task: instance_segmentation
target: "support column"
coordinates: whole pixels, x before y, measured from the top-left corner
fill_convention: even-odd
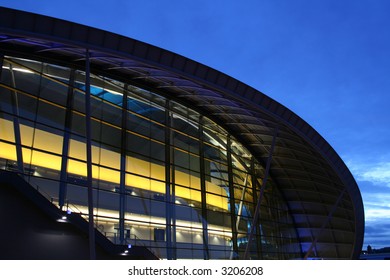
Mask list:
[[[172,129],[171,129],[173,125],[173,120],[171,114],[169,116],[169,129],[170,137],[171,149],[170,147],[171,155],[171,159],[170,157],[171,165],[171,202],[172,200],[171,209],[171,225],[172,231],[171,229],[172,247],[172,259],[176,260],[177,258],[176,237],[176,190],[175,185],[176,187],[175,180],[175,158],[173,140],[174,138]]]
[[[307,252],[304,257],[304,259],[307,259],[310,255],[316,245],[317,241],[318,241],[318,237],[322,232],[330,221],[332,219],[333,215],[341,201],[341,200],[344,195],[346,191],[346,187],[345,186],[343,190],[340,194],[332,208],[327,217],[323,223],[321,227],[319,232],[311,244]]]
[[[204,259],[208,259],[210,258],[208,246],[208,223],[207,214],[206,191],[206,184],[204,150],[204,143],[203,126],[202,115],[199,120],[199,146],[200,168],[200,173],[201,195],[201,200],[202,212],[201,210],[202,225],[203,247]]]
[[[171,158],[171,131],[170,127],[171,123],[170,108],[170,103],[167,99],[165,109],[165,182],[166,186],[165,197],[166,226],[166,238],[167,260],[173,260],[172,235],[172,209],[175,199],[171,189],[172,180],[171,175],[171,169],[172,165]]]
[[[127,83],[124,87],[124,90],[122,98],[122,109],[121,132],[121,148],[120,171],[120,191],[119,220],[119,239],[121,245],[125,245],[125,223],[126,201],[126,155],[127,133],[127,112],[128,102],[127,104],[128,98],[128,87]]]
[[[16,148],[16,154],[18,171],[22,176],[24,173],[23,157],[22,148],[21,138],[20,127],[19,119],[20,113],[19,115],[18,94],[16,88],[16,83],[12,64],[10,64],[10,69],[12,86],[14,89],[11,95],[12,108],[13,112],[13,121],[14,133]]]
[[[253,196],[252,196],[254,208],[255,210],[258,197],[257,194],[257,190],[258,182],[256,174],[255,164],[255,160],[253,156],[252,155],[251,162],[251,166],[250,173],[251,171],[252,189]],[[258,226],[254,228],[254,233],[256,237],[256,241],[257,255],[261,260],[262,258],[262,250],[261,235],[261,231],[260,231]],[[260,186],[259,190],[262,187]],[[253,225],[253,220],[252,223]]]
[[[227,152],[228,174],[228,181],[229,195],[230,215],[231,219],[232,241],[232,250],[231,254],[230,259],[237,259],[238,257],[238,246],[237,242],[238,230],[237,232],[238,226],[237,224],[238,218],[236,217],[235,204],[234,186],[233,175],[232,159],[231,148],[231,140],[230,135],[228,135],[227,140],[227,147],[226,145]]]
[[[70,138],[72,126],[72,113],[74,92],[75,70],[71,69],[69,80],[69,85],[67,95],[67,99],[65,120],[65,124],[63,144],[62,150],[61,169],[60,179],[59,200],[59,206],[61,210],[65,210],[64,209],[67,193],[67,167],[69,150]]]
[[[274,131],[274,133],[271,146],[268,157],[266,165],[266,168],[264,176],[262,185],[260,190],[260,194],[256,205],[255,213],[253,219],[253,221],[247,245],[245,251],[244,258],[242,259],[248,259],[248,257],[251,245],[254,232],[254,230],[257,226],[259,216],[260,212],[260,208],[261,202],[264,192],[268,178],[270,166],[275,145],[278,131],[278,127],[276,127]]]
[[[85,84],[85,108],[86,130],[86,148],[87,170],[87,177],[88,199],[89,235],[89,239],[90,259],[96,259],[95,244],[94,220],[93,207],[93,200],[92,177],[92,166],[91,127],[91,110],[90,101],[91,97],[90,88],[90,54],[88,48],[86,51],[85,75],[86,77]]]

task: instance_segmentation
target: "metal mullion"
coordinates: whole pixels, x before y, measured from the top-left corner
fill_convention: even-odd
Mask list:
[[[124,233],[125,229],[125,221],[126,199],[126,156],[127,134],[127,89],[128,85],[125,85],[122,98],[122,114],[121,119],[122,117],[121,138],[121,148],[120,171],[120,188],[119,223],[119,234],[120,244],[124,245],[125,241]]]
[[[325,228],[328,223],[332,220],[333,216],[334,213],[342,200],[343,197],[347,190],[346,191],[346,186],[340,194],[333,206],[327,217],[324,221],[320,229],[320,232],[317,234],[315,238],[311,244],[304,257],[304,259],[307,259],[313,250],[315,248],[318,241],[318,238],[321,232],[324,231]],[[334,236],[332,233],[332,237],[334,238]],[[336,249],[337,251],[337,247],[336,245]]]
[[[314,164],[309,162],[308,165],[318,168],[321,170],[321,175],[316,174],[315,176],[318,178],[324,178],[329,179],[329,177],[325,177],[322,174],[326,174],[330,177],[330,173],[326,170],[328,169],[324,168],[322,162],[317,159]],[[310,229],[312,242],[308,252],[304,255],[305,260],[314,249],[314,251],[317,256],[317,252],[316,243],[317,245],[318,236],[317,236],[313,239],[313,233]],[[314,183],[314,187],[317,192],[310,190],[304,190],[307,192],[313,192],[317,194],[319,193],[319,188],[316,183],[315,185]],[[329,206],[328,204],[323,202],[324,200],[323,196],[320,195],[319,198],[321,200],[320,204],[324,206],[324,207]],[[310,175],[310,171],[305,173],[309,174],[309,179],[305,179],[305,181],[310,182],[314,181],[312,180],[308,180],[313,178],[313,175]],[[305,148],[304,150],[300,151],[300,153],[309,154],[309,151]],[[307,171],[307,167],[301,163],[300,162],[301,168],[305,171]],[[329,213],[329,215],[326,221],[330,221],[333,213]],[[336,241],[336,238],[334,233],[332,230],[331,234],[333,238],[334,241]],[[297,161],[295,153],[292,153],[293,156]],[[307,223],[310,227],[310,224],[307,218],[306,217]],[[338,255],[338,250],[336,245],[335,249]],[[340,203],[342,201],[337,200],[338,202],[336,203]],[[342,196],[341,194],[340,197],[337,199],[341,199]],[[333,183],[332,186],[336,186]]]
[[[87,48],[85,55],[85,85],[86,89],[85,92],[85,108],[86,130],[86,148],[87,170],[87,177],[88,199],[88,210],[89,232],[89,245],[90,259],[96,259],[95,242],[94,215],[93,217],[93,201],[92,178],[92,158],[91,135],[91,107],[90,102],[91,98],[90,85],[90,60],[89,58],[90,54]]]
[[[25,65],[14,61],[15,60],[9,59],[4,59],[4,61],[6,61],[11,64],[11,63],[15,64],[32,72],[43,77],[47,78],[47,79],[60,84],[67,87],[70,85],[68,84],[67,84],[57,79],[51,77],[50,75],[42,73]],[[38,62],[40,61],[36,61],[34,62]]]
[[[228,181],[230,210],[231,225],[232,235],[232,250],[231,254],[230,259],[238,259],[238,246],[237,242],[238,234],[238,230],[237,232],[238,225],[236,226],[237,222],[235,210],[235,201],[234,188],[233,171],[232,162],[231,143],[231,139],[230,135],[228,135],[227,140],[227,151],[228,173]]]
[[[223,146],[220,142],[220,145],[216,145],[206,141],[205,142],[204,144],[208,146],[216,149],[222,151],[226,152],[227,151],[225,146],[224,148]]]
[[[70,137],[71,133],[72,119],[72,112],[74,92],[73,87],[75,79],[75,70],[71,69],[69,80],[69,83],[67,97],[66,111],[64,129],[64,134],[62,151],[61,168],[60,180],[59,199],[59,206],[61,210],[65,204],[67,193],[67,168],[69,152]]]
[[[15,140],[17,161],[18,171],[20,174],[24,174],[23,156],[22,149],[21,136],[19,118],[19,109],[17,91],[13,89],[11,96],[12,107],[13,113],[13,118],[14,134]],[[16,83],[12,65],[11,63],[9,69],[10,69],[12,86],[16,90]]]
[[[244,183],[244,186],[241,186],[236,184],[236,186],[238,186],[242,187],[242,193],[240,198],[238,211],[237,216],[236,229],[238,233],[239,224],[242,212],[244,202],[245,194],[247,187],[248,178],[249,174],[247,173]]]
[[[257,194],[257,190],[256,188],[258,184],[257,175],[256,177],[255,160],[253,156],[252,155],[251,164],[251,170],[252,190],[253,196],[252,194],[252,199],[254,208],[256,208],[256,203],[258,199]],[[256,242],[257,254],[260,260],[263,258],[263,253],[261,239],[262,239],[261,232],[259,229],[259,225],[254,228],[254,233],[256,237]],[[254,220],[252,220],[252,224],[251,227],[255,226],[254,225]],[[254,216],[251,218],[254,219]]]
[[[268,178],[269,174],[270,164],[271,166],[272,157],[276,142],[276,140],[278,132],[278,127],[274,128],[274,133],[273,137],[272,142],[268,156],[264,177],[260,191],[260,194],[257,201],[256,206],[255,212],[253,220],[253,226],[252,226],[246,247],[244,257],[243,259],[247,259],[250,248],[251,242],[253,235],[255,226],[256,228],[257,226],[257,221],[260,213],[261,203]]]
[[[169,116],[168,123],[166,123],[166,126],[169,130],[170,144],[169,149],[171,154],[170,163],[171,161],[170,167],[171,165],[171,183],[172,189],[171,187],[172,194],[171,201],[172,199],[171,210],[172,232],[172,246],[173,244],[172,253],[172,257],[173,259],[177,259],[176,238],[176,191],[175,172],[176,168],[175,167],[175,156],[173,144],[174,144],[174,137],[172,129],[173,119],[172,115],[171,114],[169,110]]]
[[[19,94],[30,97],[36,99],[38,99],[38,97],[34,95],[29,93],[15,88],[2,83],[0,83],[0,85],[4,88],[14,92],[18,94]],[[51,105],[62,109],[66,109],[64,106],[53,102],[40,97],[39,96],[39,100],[43,102]]]
[[[131,110],[128,110],[129,113],[135,116],[145,120],[149,122],[159,126],[164,127],[164,124],[161,124],[161,123],[150,118],[144,116]],[[113,103],[107,102],[110,104],[115,104]],[[118,106],[117,104],[116,106]]]
[[[176,146],[172,145],[174,150],[176,150],[192,156],[199,158],[199,155],[195,153],[189,151]]]
[[[172,212],[171,206],[172,202],[171,187],[172,180],[171,179],[171,167],[172,163],[171,160],[171,134],[169,125],[171,120],[170,113],[170,104],[169,100],[166,100],[165,119],[165,201],[166,223],[166,245],[167,259],[169,260],[173,259],[172,248]]]
[[[204,139],[203,126],[202,122],[203,118],[201,115],[199,122],[199,144],[200,166],[200,173],[201,195],[201,200],[202,212],[201,210],[202,216],[202,227],[203,245],[203,249],[204,259],[210,259],[208,244],[208,227],[207,214],[206,191],[206,182],[205,169],[204,146]]]

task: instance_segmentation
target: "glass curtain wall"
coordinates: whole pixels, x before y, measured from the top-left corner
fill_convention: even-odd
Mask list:
[[[206,117],[184,106],[138,87],[105,77],[91,74],[91,105],[93,197],[96,228],[114,243],[147,246],[157,257],[172,259],[237,259],[243,256],[253,222],[253,216],[265,169],[234,137]],[[87,219],[88,212],[86,179],[87,175],[85,109],[85,72],[81,70],[8,56],[3,56],[1,60],[0,85],[0,168],[21,173],[30,184],[63,210],[79,213]],[[261,203],[260,216],[255,232],[255,240],[250,249],[250,257],[262,259],[288,259],[301,257],[299,245],[287,207],[276,187],[271,184],[267,188]]]

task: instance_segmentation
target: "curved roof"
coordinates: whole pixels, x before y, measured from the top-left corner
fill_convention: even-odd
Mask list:
[[[49,17],[0,7],[0,52],[38,58],[60,63],[73,64],[83,69],[86,49],[90,52],[91,70],[105,74],[157,92],[183,103],[189,104],[212,119],[231,133],[261,162],[265,163],[268,157],[275,129],[277,128],[277,136],[270,169],[270,183],[277,186],[286,200],[294,220],[303,253],[313,248],[313,253],[320,257],[341,258],[358,258],[362,247],[364,231],[364,210],[359,188],[347,167],[330,145],[309,125],[297,115],[279,103],[253,88],[216,70],[174,53],[139,41],[101,30],[70,22]]]

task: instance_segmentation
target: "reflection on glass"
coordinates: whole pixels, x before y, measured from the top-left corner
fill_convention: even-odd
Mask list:
[[[91,75],[92,170],[96,227],[114,243],[123,242],[119,239],[122,230],[127,243],[145,245],[161,258],[167,258],[167,231],[171,232],[175,258],[204,258],[204,250],[208,250],[210,258],[220,259],[239,258],[243,254],[252,225],[255,206],[264,170],[245,147],[210,119],[174,101],[170,101],[150,91],[102,76]],[[85,115],[85,73],[78,70],[41,62],[10,57],[5,57],[2,69],[0,89],[0,168],[18,172],[16,147],[21,146],[25,174],[31,184],[57,205],[62,179],[66,181],[66,207],[86,217],[87,213]],[[299,256],[300,252],[288,210],[276,187],[271,184],[262,200],[259,225],[255,232],[256,241],[251,249],[251,258],[273,258],[282,256]],[[125,196],[124,228],[120,228],[120,199]],[[20,131],[20,143],[16,143],[16,129]],[[124,93],[127,97],[127,104],[123,104]],[[168,214],[171,218],[169,227],[166,218]],[[72,74],[74,72],[74,83],[70,84]],[[121,189],[121,177],[125,184]],[[126,125],[122,127],[124,116]]]

